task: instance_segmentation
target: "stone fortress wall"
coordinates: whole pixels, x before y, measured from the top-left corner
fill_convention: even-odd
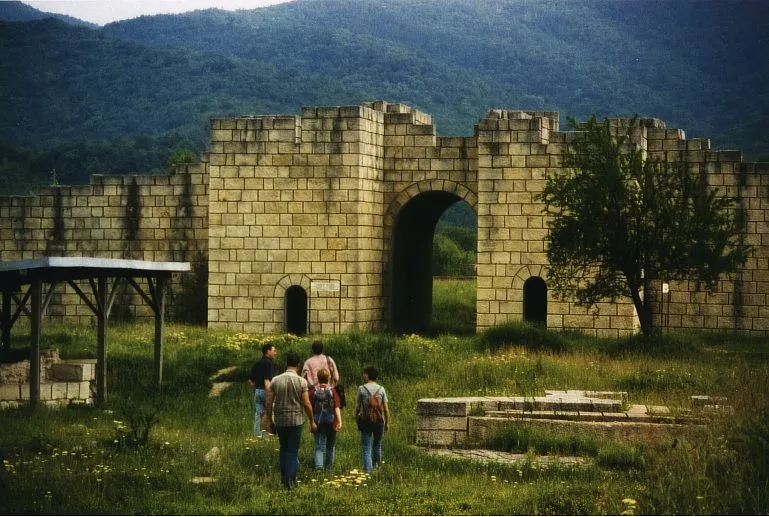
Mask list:
[[[34,196],[0,196],[0,260],[7,261],[39,258],[45,256],[78,256],[159,261],[190,261],[207,252],[207,225],[208,181],[204,164],[176,166],[172,174],[152,175],[93,175],[89,185],[71,186],[50,186],[42,189]],[[59,285],[47,310],[47,315],[88,323],[94,315],[69,285]],[[122,312],[122,316],[152,316],[149,310],[130,286],[116,301],[113,313]]]
[[[576,328],[600,336],[618,336],[638,329],[631,302],[601,303],[592,311],[555,298],[547,288],[546,242],[547,222],[537,198],[548,174],[561,168],[563,152],[576,133],[559,131],[559,113],[493,110],[477,123],[473,137],[440,137],[429,115],[404,105],[379,101],[358,106],[308,107],[299,115],[226,118],[211,120],[211,146],[199,165],[188,165],[168,176],[95,176],[89,186],[47,188],[31,198],[0,198],[0,260],[61,254],[188,261],[192,252],[208,254],[208,325],[265,334],[292,330],[296,315],[309,333],[327,334],[354,329],[420,330],[429,323],[431,290],[429,260],[433,228],[443,210],[458,199],[467,202],[478,215],[477,330],[524,317],[527,307],[545,302],[548,328]],[[744,240],[755,248],[744,270],[723,280],[716,294],[697,293],[693,283],[670,283],[670,293],[663,296],[663,319],[670,328],[732,329],[760,333],[769,331],[769,163],[743,163],[738,151],[710,151],[708,139],[687,140],[680,129],[669,129],[658,119],[640,119],[631,139],[651,157],[684,160],[708,177],[712,185],[739,199],[738,215],[744,222]],[[67,298],[61,311],[65,316],[89,314]],[[628,119],[615,119],[611,124],[625,128]]]

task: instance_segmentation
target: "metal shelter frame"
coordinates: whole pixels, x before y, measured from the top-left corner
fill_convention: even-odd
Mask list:
[[[9,347],[12,327],[22,313],[30,317],[31,348],[30,353],[30,407],[35,409],[40,399],[40,344],[42,317],[52,297],[54,290],[59,283],[68,283],[97,318],[96,384],[95,403],[100,406],[104,401],[106,389],[106,344],[107,322],[120,282],[125,281],[133,288],[154,312],[155,325],[154,348],[155,383],[159,388],[162,382],[162,370],[164,338],[164,318],[166,299],[166,288],[171,274],[190,271],[190,262],[159,262],[135,260],[77,257],[45,257],[37,259],[0,262],[0,288],[2,292],[2,307],[0,311],[0,319],[2,330],[1,353]],[[90,297],[76,281],[87,281],[91,290]],[[148,293],[136,281],[140,278],[146,278],[148,287]],[[12,310],[12,301],[17,306]]]

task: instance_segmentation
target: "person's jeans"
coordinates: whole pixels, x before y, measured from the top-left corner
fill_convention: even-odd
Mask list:
[[[384,423],[371,428],[361,429],[361,441],[363,457],[363,464],[364,470],[368,473],[372,472],[373,468],[380,466],[382,453],[381,444],[382,438],[384,431]]]
[[[333,465],[335,453],[335,449],[336,431],[334,431],[332,424],[323,424],[318,426],[314,436],[315,450],[314,462],[317,469],[324,468],[329,471]]]
[[[255,405],[255,412],[253,430],[253,434],[258,437],[262,436],[262,429],[261,420],[265,410],[266,394],[265,389],[257,388],[254,395]]]
[[[284,486],[289,489],[293,488],[296,483],[296,478],[299,466],[299,461],[298,457],[303,425],[298,426],[284,427],[275,427],[276,432],[279,440],[279,467],[281,475],[281,480]]]

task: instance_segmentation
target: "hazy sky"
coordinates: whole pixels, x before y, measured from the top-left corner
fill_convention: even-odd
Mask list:
[[[230,10],[241,9],[251,9],[284,2],[289,0],[33,0],[23,2],[41,11],[70,15],[83,20],[101,25],[115,21],[137,17],[142,15],[180,13],[198,9],[217,8]]]

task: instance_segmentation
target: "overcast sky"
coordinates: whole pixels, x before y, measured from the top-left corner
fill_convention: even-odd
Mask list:
[[[83,20],[101,25],[115,21],[133,18],[143,15],[176,13],[180,13],[198,9],[217,8],[229,10],[242,9],[251,9],[284,2],[289,0],[28,0],[23,2],[41,11],[69,15]]]

